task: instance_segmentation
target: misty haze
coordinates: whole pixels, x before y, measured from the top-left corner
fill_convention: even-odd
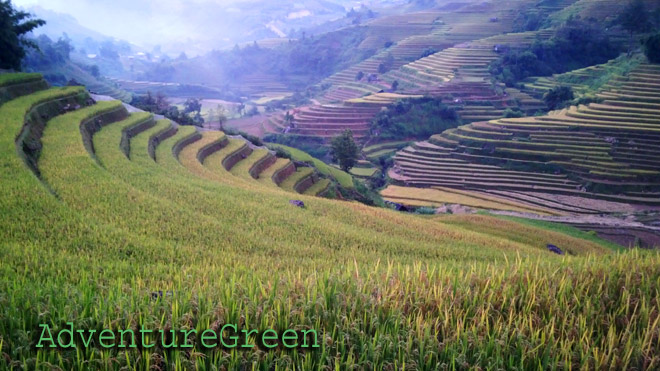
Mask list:
[[[307,0],[160,0],[0,0],[0,255],[0,370],[250,370],[660,370],[660,0]]]

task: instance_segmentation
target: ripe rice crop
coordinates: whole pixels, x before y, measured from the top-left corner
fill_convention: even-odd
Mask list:
[[[660,254],[640,251],[615,252],[597,238],[586,239],[487,216],[434,218],[403,214],[353,203],[296,195],[305,205],[305,209],[290,206],[291,193],[207,169],[196,160],[197,141],[185,148],[176,159],[173,147],[196,130],[184,127],[156,147],[156,163],[148,156],[149,138],[164,127],[162,123],[130,139],[130,160],[120,148],[123,129],[134,124],[140,115],[107,125],[93,136],[92,154],[81,140],[80,123],[121,108],[120,102],[105,102],[48,119],[41,141],[44,146],[37,163],[42,178],[37,178],[19,156],[15,141],[29,110],[41,103],[83,94],[79,87],[44,91],[0,105],[0,214],[0,368],[29,369],[420,369],[424,370],[480,368],[485,369],[621,368],[658,369]],[[207,329],[234,322],[258,331],[269,328],[319,331],[320,348],[312,351],[275,349],[219,350],[205,353],[197,341],[186,351],[174,352],[159,348],[137,350],[89,348],[56,351],[36,348],[40,324],[49,324],[56,333],[68,320],[77,328]],[[549,242],[562,247],[569,255],[558,257],[544,249]]]

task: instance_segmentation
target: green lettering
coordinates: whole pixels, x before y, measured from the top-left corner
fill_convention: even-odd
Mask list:
[[[282,338],[283,345],[287,348],[294,348],[298,346],[298,341],[297,343],[298,338],[298,334],[295,330],[288,329],[283,333]],[[295,342],[294,344],[287,344],[287,340],[291,340]],[[287,335],[290,334],[292,335]]]
[[[261,337],[262,343],[265,347],[270,348],[272,348],[277,347],[278,333],[271,329],[268,329],[263,332]],[[272,344],[269,344],[265,341],[268,340],[273,340],[276,341]],[[272,333],[272,336],[267,334]]]
[[[140,328],[140,329],[142,344],[141,344],[143,348],[151,348],[155,346],[155,342],[153,342],[149,344],[146,343],[145,334],[146,333],[150,334],[154,331],[150,330],[145,330],[144,328]]]
[[[245,336],[244,335],[245,340],[243,344],[240,346],[243,348],[253,348],[254,346],[254,344],[250,344],[249,341],[249,336],[254,333],[257,333],[258,335],[258,331],[256,330],[242,330]]]
[[[57,340],[60,347],[63,348],[75,348],[76,346],[74,342],[73,333],[73,323],[71,322],[67,322],[66,325],[70,327],[68,328],[62,329],[58,334]],[[68,344],[63,344],[63,342],[61,338],[63,334],[68,334],[69,336],[69,340]]]
[[[48,324],[41,324],[38,326],[42,327],[42,331],[38,344],[35,346],[38,348],[43,348],[42,342],[45,341],[50,341],[51,345],[48,347],[53,348],[57,347],[54,341]],[[45,338],[44,337],[44,333],[47,332],[49,337]]]
[[[184,344],[179,347],[181,348],[192,348],[195,346],[192,344],[188,344],[188,337],[189,337],[191,333],[197,334],[197,330],[195,329],[193,329],[188,331],[184,330],[181,330],[181,331],[184,336],[183,343]]]
[[[97,331],[95,330],[89,330],[89,336],[86,341],[83,335],[85,331],[86,330],[79,330],[75,331],[78,332],[85,348],[89,348],[92,338],[93,334]]]
[[[317,330],[311,329],[313,330],[304,330],[302,331],[303,339],[303,343],[302,347],[305,348],[309,348],[310,346],[308,345],[307,340],[307,336],[309,333],[313,333],[314,337],[314,342],[312,346],[310,347],[314,348],[319,348],[318,341],[318,335],[316,331]]]
[[[113,331],[108,329],[103,329],[99,335],[99,342],[102,348],[111,348],[115,346],[115,335]],[[105,344],[104,341],[106,340],[111,340],[114,342],[111,344]]]
[[[135,340],[135,335],[132,329],[128,329],[130,330],[119,330],[120,336],[120,343],[119,347],[121,348],[125,348],[127,347],[125,344],[124,338],[124,334],[130,333],[131,337],[131,345],[128,346],[128,348],[137,348],[137,346]]]
[[[238,336],[234,335],[229,337],[229,339],[233,339],[234,341],[233,345],[229,345],[225,343],[224,336],[221,335],[225,332],[225,328],[229,328],[233,329],[234,334],[238,331],[235,325],[231,324],[225,324],[221,329],[221,333],[220,340],[223,346],[224,347],[229,348],[233,348],[237,347],[238,341]]]
[[[203,347],[208,348],[212,348],[217,346],[218,345],[217,341],[217,337],[216,333],[212,330],[210,329],[206,329],[201,335],[201,343]],[[216,342],[211,345],[207,344],[205,340],[212,340]]]
[[[166,341],[165,336],[165,331],[161,329],[162,330],[159,330],[161,334],[161,344],[163,348],[175,348],[176,346],[176,335],[174,330],[169,330],[172,336],[171,343],[169,344],[165,344]]]

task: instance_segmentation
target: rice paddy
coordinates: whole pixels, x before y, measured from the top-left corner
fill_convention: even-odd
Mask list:
[[[461,370],[660,369],[660,252],[618,248],[594,235],[554,224],[485,215],[417,215],[315,196],[332,193],[333,181],[348,189],[357,187],[351,175],[293,148],[276,145],[290,154],[293,161],[313,163],[314,167],[295,166],[290,159],[270,158],[274,152],[217,131],[200,132],[140,113],[129,114],[119,101],[93,103],[83,87],[49,88],[38,74],[0,74],[0,89],[16,86],[10,95],[0,95],[0,365],[0,369],[33,370],[234,370]],[[418,143],[382,143],[364,149],[364,155],[376,158],[398,150],[390,178],[409,187],[390,186],[382,192],[386,199],[415,207],[457,203],[481,209],[555,214],[579,210],[579,206],[542,201],[523,192],[548,190],[562,194],[581,194],[576,178],[553,172],[536,173],[498,166],[503,157],[509,166],[548,164],[568,169],[587,180],[652,182],[659,169],[653,151],[659,142],[652,129],[658,102],[624,91],[603,96],[604,101],[548,118],[518,119],[480,123]],[[502,2],[491,9],[502,21],[489,23],[488,14],[468,7],[451,19],[443,12],[427,11],[373,21],[362,49],[394,37],[395,68],[383,78],[384,86],[399,78],[402,85],[425,86],[456,77],[478,79],[491,56],[493,42],[529,43],[537,34],[504,34],[513,22],[512,4]],[[157,343],[153,348],[102,347],[100,337],[74,349],[38,348],[42,325],[49,325],[54,334],[70,326],[78,330],[143,329],[192,332],[187,349],[170,349],[153,334],[146,338]],[[297,130],[329,136],[346,126],[360,127],[364,135],[373,111],[349,105],[317,105],[297,115]],[[320,347],[309,349],[260,343],[253,331],[263,333],[269,329],[316,333]],[[203,331],[218,331],[229,323],[244,331],[249,348],[204,347]],[[340,98],[383,89],[353,80],[352,71],[331,77],[345,89],[328,92]],[[443,50],[408,66],[404,64],[430,43]],[[465,116],[488,117],[499,109],[473,106]],[[615,152],[609,142],[592,138],[589,130],[597,130],[601,137],[620,133]],[[382,93],[353,103],[377,105],[395,96]],[[360,64],[365,70],[377,68],[383,54]],[[649,82],[631,73],[629,81],[616,81],[616,86]],[[355,167],[355,176],[377,175],[373,168]],[[491,36],[470,48],[448,46]],[[642,64],[638,73],[655,76],[659,70]],[[628,170],[622,157],[638,155]],[[629,199],[651,200],[631,191]],[[549,252],[548,245],[555,245],[564,255]]]

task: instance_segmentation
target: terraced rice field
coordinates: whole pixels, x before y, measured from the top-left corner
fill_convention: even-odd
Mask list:
[[[290,157],[295,161],[312,163],[319,172],[325,176],[334,178],[341,186],[350,189],[354,188],[353,180],[349,174],[332,166],[326,164],[322,161],[313,157],[306,153],[295,148],[290,147],[278,144],[269,143],[268,146],[272,148],[278,148],[282,149],[292,156]]]
[[[219,132],[197,133],[193,127],[172,127],[168,121],[155,121],[141,113],[129,115],[119,101],[90,104],[88,94],[80,87],[48,89],[27,80],[16,96],[0,104],[0,190],[0,320],[0,368],[43,369],[286,369],[354,368],[435,370],[445,366],[495,368],[657,368],[660,364],[657,352],[659,255],[648,251],[616,252],[603,241],[585,234],[572,235],[485,216],[424,218],[358,204],[297,195],[307,206],[300,209],[289,204],[291,194],[275,186],[232,174],[246,168],[243,164],[257,149],[235,162],[235,150],[213,160],[211,156],[230,145],[231,139]],[[272,349],[249,338],[252,349],[206,349],[198,336],[189,338],[191,347],[173,351],[164,344],[142,349],[93,346],[58,350],[37,347],[41,325],[51,325],[55,334],[69,322],[75,329],[135,329],[201,331],[235,323],[239,329],[263,331],[267,328],[318,331],[318,349]],[[287,166],[280,158],[258,175],[272,172],[274,176]],[[547,243],[559,244],[568,254],[562,257],[547,252]],[[147,343],[157,339],[154,333],[147,335]]]
[[[423,189],[391,185],[380,192],[385,200],[392,202],[410,206],[420,206],[437,208],[446,204],[457,204],[479,209],[492,210],[505,210],[523,212],[530,212],[542,215],[547,215],[554,214],[552,210],[540,207],[536,207],[520,202],[514,202],[480,193],[476,192],[462,191],[440,187],[427,188]]]
[[[452,3],[433,11],[422,12],[381,18],[366,24],[369,36],[362,44],[362,48],[381,49],[387,43],[392,45],[366,60],[327,78],[319,85],[332,85],[319,99],[324,103],[335,103],[375,93],[383,89],[390,89],[392,83],[396,80],[402,88],[416,88],[430,85],[425,79],[431,79],[430,84],[451,80],[454,76],[450,70],[442,70],[443,76],[437,76],[423,72],[418,75],[414,65],[410,70],[410,63],[420,59],[424,53],[430,51],[441,52],[453,47],[463,48],[462,44],[512,31],[513,22],[520,7],[527,5],[532,6],[533,2],[527,1],[515,1],[511,2],[482,3],[477,5],[468,3]],[[389,58],[392,62],[390,72],[382,74],[378,66]],[[469,68],[463,73],[466,77],[475,75],[479,71]],[[365,77],[359,81],[355,79],[360,71]],[[368,80],[369,75],[377,76],[375,80]],[[456,62],[466,62],[457,58]]]
[[[348,129],[352,131],[355,138],[363,138],[369,134],[371,120],[381,108],[382,105],[315,105],[298,109],[293,114],[294,118],[293,125],[284,128],[284,132],[294,134],[316,136],[324,138],[331,138],[336,136]]]
[[[622,76],[626,76],[643,61],[644,57],[640,55],[637,55],[632,58],[626,56],[622,56],[607,63],[588,67],[549,77],[530,78],[525,83],[524,91],[536,97],[540,98],[548,91],[558,86],[570,86],[578,96],[589,95],[594,91],[600,90],[608,85],[612,86],[621,81]]]
[[[403,141],[395,141],[391,142],[384,142],[367,146],[362,149],[362,153],[368,160],[373,161],[378,161],[381,157],[385,156],[389,156],[393,155],[396,151],[407,146],[411,142]]]
[[[660,88],[660,67],[643,63],[626,76],[613,79],[598,95],[604,101],[553,112],[546,116],[515,119],[501,119],[475,123],[450,130],[407,148],[397,153],[395,167],[391,172],[391,177],[401,184],[413,186],[442,186],[489,191],[533,192],[592,198],[651,206],[660,202],[652,191],[660,185],[660,119],[660,101],[655,97]],[[557,210],[567,212],[594,212],[574,207],[552,203]],[[614,189],[617,194],[605,194],[598,190],[603,188]],[[536,204],[543,205],[543,200],[537,200]]]

